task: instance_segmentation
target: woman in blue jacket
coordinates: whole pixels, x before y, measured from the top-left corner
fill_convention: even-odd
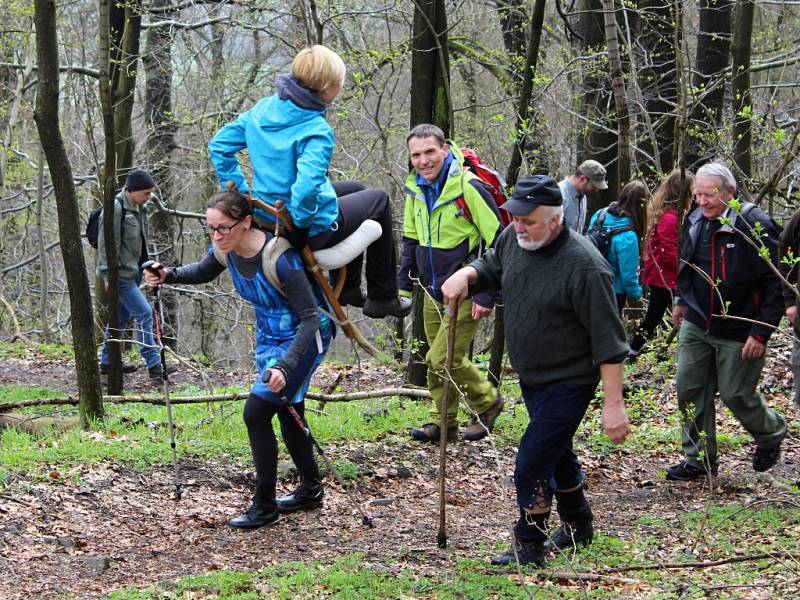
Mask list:
[[[324,300],[318,288],[309,279],[299,254],[291,248],[277,259],[276,268],[283,292],[271,284],[263,271],[262,254],[271,234],[254,226],[251,206],[242,194],[234,190],[215,194],[208,201],[205,226],[213,241],[212,250],[199,262],[168,269],[156,262],[145,271],[146,283],[152,287],[165,283],[198,284],[214,280],[227,267],[237,293],[253,305],[256,319],[256,346],[255,357],[258,374],[244,407],[244,416],[256,471],[256,490],[251,507],[242,515],[230,520],[229,525],[234,528],[251,529],[273,524],[279,520],[279,513],[322,507],[323,489],[311,442],[289,413],[285,404],[291,403],[302,418],[304,411],[304,399],[312,374],[327,352],[333,333],[333,324],[320,310]],[[293,494],[276,500],[278,447],[271,419],[278,414],[283,440],[302,478],[302,484]]]
[[[645,184],[640,181],[632,181],[624,186],[618,200],[592,215],[589,228],[593,225],[601,213],[605,212],[603,227],[607,230],[627,226],[633,229],[615,234],[612,238],[608,258],[614,277],[618,308],[621,314],[627,298],[637,302],[642,297],[643,291],[639,281],[639,269],[641,245],[645,235],[647,222],[647,202],[649,193]]]
[[[287,236],[294,247],[300,249],[307,245],[313,250],[331,247],[353,233],[364,220],[371,219],[381,224],[383,235],[368,247],[366,271],[367,295],[365,300],[360,288],[361,256],[349,265],[344,289],[340,297],[340,303],[363,307],[367,316],[381,318],[390,315],[402,318],[410,311],[410,299],[398,297],[395,254],[392,236],[392,213],[388,195],[381,189],[364,189],[338,197],[327,175],[335,144],[333,130],[325,118],[327,108],[342,89],[346,71],[343,61],[336,53],[324,46],[316,45],[299,52],[292,62],[290,75],[280,75],[276,82],[276,93],[259,101],[253,108],[219,130],[209,143],[210,158],[222,189],[231,180],[244,195],[249,191],[237,156],[240,151],[247,149],[253,172],[253,195],[270,204],[284,200],[296,229]],[[257,216],[271,220],[271,215],[256,210]]]

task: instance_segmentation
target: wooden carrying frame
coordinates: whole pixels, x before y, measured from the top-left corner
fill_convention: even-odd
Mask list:
[[[338,301],[338,296],[344,284],[346,267],[342,268],[338,278],[336,290],[332,289],[329,282],[310,248],[306,245],[300,252],[305,264],[317,280],[326,299],[333,310],[338,324],[342,329],[346,336],[354,341],[372,356],[377,356],[381,353],[364,337],[356,326],[351,322]],[[279,234],[281,225],[286,231],[293,231],[294,225],[283,201],[279,199],[273,206],[248,194],[248,200],[254,208],[258,208],[272,215],[275,219],[275,235]]]

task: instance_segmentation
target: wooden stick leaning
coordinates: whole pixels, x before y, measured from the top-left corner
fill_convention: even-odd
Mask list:
[[[306,245],[300,252],[305,263],[318,282],[329,304],[335,313],[338,323],[347,337],[355,341],[372,356],[379,356],[380,352],[365,338],[354,324],[348,318],[340,304],[337,296],[319,265],[311,249]],[[278,200],[274,206],[249,195],[248,199],[253,206],[261,209],[273,215],[277,222],[281,222],[285,230],[290,231],[294,230],[294,225],[282,200]]]
[[[440,502],[439,529],[437,537],[437,544],[439,548],[446,548],[447,543],[446,524],[446,452],[448,432],[448,403],[451,384],[451,375],[454,359],[458,306],[455,302],[446,306],[445,313],[449,312],[449,325],[447,343],[447,351],[440,409],[439,472],[439,498]]]

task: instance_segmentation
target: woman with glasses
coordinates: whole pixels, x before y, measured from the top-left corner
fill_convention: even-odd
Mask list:
[[[256,489],[251,508],[228,523],[233,528],[251,529],[273,524],[279,520],[279,513],[322,507],[323,489],[311,442],[286,410],[290,402],[302,418],[304,414],[304,398],[312,375],[327,351],[334,332],[332,323],[320,310],[324,300],[318,288],[308,277],[298,251],[291,249],[279,256],[275,267],[283,290],[274,287],[263,271],[262,254],[271,234],[254,226],[251,206],[245,197],[236,190],[216,193],[208,200],[205,227],[214,243],[208,254],[198,262],[169,269],[157,263],[146,271],[146,283],[152,287],[165,283],[194,284],[205,283],[217,278],[227,267],[237,293],[253,305],[256,319],[256,366],[258,374],[243,410],[256,472]],[[278,414],[283,440],[302,478],[302,484],[292,495],[276,500],[278,448],[271,421]]]
[[[361,255],[348,266],[346,279],[339,303],[363,307],[365,315],[375,318],[388,316],[403,317],[410,312],[411,300],[398,297],[395,250],[392,235],[392,212],[388,196],[383,190],[366,189],[338,196],[327,176],[335,144],[333,130],[326,118],[326,111],[343,86],[346,72],[344,62],[336,53],[324,46],[317,45],[300,51],[291,63],[291,74],[277,77],[275,94],[265,98],[218,131],[209,143],[209,155],[223,190],[230,181],[244,194],[249,190],[237,156],[240,151],[247,149],[253,172],[252,195],[270,204],[283,199],[296,229],[287,236],[294,247],[300,250],[307,245],[313,250],[331,247],[349,236],[367,219],[377,221],[382,226],[382,236],[368,247],[366,268],[367,294],[365,299],[361,290]],[[257,210],[258,217],[272,220],[271,216]]]

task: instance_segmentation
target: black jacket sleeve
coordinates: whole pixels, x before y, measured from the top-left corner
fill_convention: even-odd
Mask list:
[[[167,268],[167,273],[165,279],[165,283],[192,284],[200,284],[210,282],[220,275],[226,268],[214,257],[212,253],[208,253],[204,258],[197,262],[173,268]]]

